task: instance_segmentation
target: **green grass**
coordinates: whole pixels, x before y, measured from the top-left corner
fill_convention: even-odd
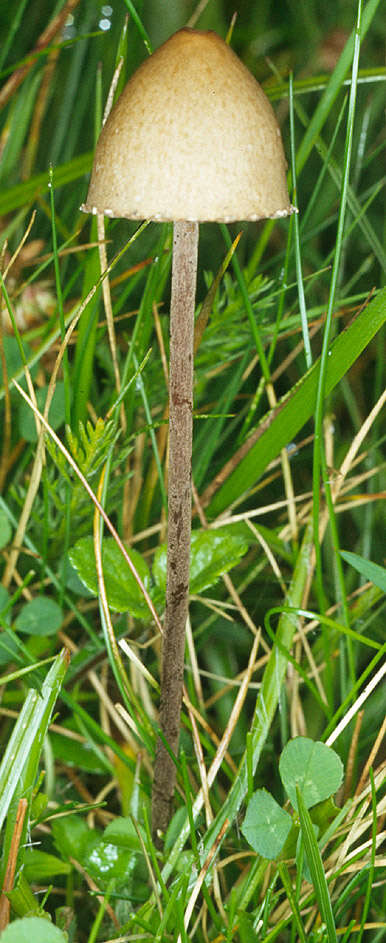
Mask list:
[[[0,744],[1,886],[0,927],[22,934],[17,919],[47,914],[72,943],[102,943],[113,939],[210,942],[380,941],[384,932],[384,770],[382,766],[385,581],[384,326],[386,318],[384,200],[384,20],[379,0],[356,3],[240,3],[231,45],[264,86],[280,121],[299,217],[266,223],[200,227],[198,313],[209,296],[212,305],[195,358],[194,484],[193,528],[218,530],[216,558],[199,534],[196,545],[205,556],[205,578],[195,568],[186,654],[185,695],[174,816],[161,854],[151,842],[150,801],[157,727],[160,639],[164,595],[161,545],[166,541],[168,307],[170,287],[171,227],[105,220],[108,269],[101,278],[96,222],[82,213],[95,142],[117,60],[124,58],[117,91],[144,57],[195,14],[197,3],[115,0],[111,16],[92,0],[81,0],[37,52],[38,39],[66,5],[18,0],[9,23],[9,5],[0,5],[0,216],[2,324],[0,335]],[[332,745],[344,765],[344,780],[337,794],[310,809],[300,796],[295,832],[276,858],[263,857],[247,841],[242,828],[249,801],[263,788],[288,812],[278,761],[287,743],[297,735]],[[84,586],[68,556],[82,538],[93,538],[96,548],[115,532],[138,565],[158,618],[152,616],[124,560]],[[226,35],[234,7],[224,0],[212,0],[195,25]],[[128,612],[111,603],[111,581],[119,570],[118,590],[129,596]],[[28,924],[29,943],[42,943],[50,923]],[[114,319],[109,330],[107,285]],[[240,231],[236,253],[228,251]]]

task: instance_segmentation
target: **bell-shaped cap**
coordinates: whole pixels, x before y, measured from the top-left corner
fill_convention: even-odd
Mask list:
[[[214,31],[200,31],[184,28],[177,32],[140,66],[129,81],[111,112],[98,140],[87,201],[82,207],[84,211],[134,219],[210,221],[255,220],[288,215],[294,210],[289,201],[286,179],[286,165],[279,127],[270,104],[258,83],[230,47]]]

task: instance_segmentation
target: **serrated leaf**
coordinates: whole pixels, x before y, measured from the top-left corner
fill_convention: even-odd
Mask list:
[[[301,793],[306,808],[310,808],[335,793],[341,784],[343,777],[343,765],[338,755],[329,747],[319,741],[315,742],[309,738],[297,737],[289,742],[282,752],[279,764],[279,771],[284,786],[294,808],[298,811],[296,792],[297,785]]]
[[[244,537],[224,527],[220,529],[193,531],[191,538],[190,584],[190,593],[198,594],[214,584],[221,575],[236,566],[243,555],[247,552],[248,544]],[[165,593],[166,583],[167,545],[161,545],[155,554],[153,566],[153,574],[156,584]]]
[[[128,611],[137,618],[148,618],[148,609],[140,589],[128,565],[113,538],[106,537],[103,541],[102,548],[102,562],[105,585],[108,603],[111,609],[120,612]],[[79,539],[69,553],[69,560],[87,589],[97,596],[99,591],[98,586],[93,537],[85,537]],[[136,551],[130,548],[127,552],[146,588],[150,588],[150,571],[143,557]]]
[[[292,819],[288,812],[282,809],[270,793],[263,788],[254,793],[248,805],[247,812],[241,830],[252,848],[260,855],[270,860],[275,859],[281,852],[292,826]]]
[[[372,582],[384,592],[386,592],[386,568],[372,562],[352,552],[346,551],[340,551],[340,554],[346,562],[354,568],[367,580]]]

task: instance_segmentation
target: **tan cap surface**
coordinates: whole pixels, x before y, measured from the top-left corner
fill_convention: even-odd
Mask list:
[[[285,174],[286,164],[279,128],[272,108],[258,83],[236,55],[216,33],[186,29],[176,33],[139,67],[126,86],[103,128],[97,146],[85,211],[135,219],[210,221],[252,220],[289,215],[293,210],[289,201]]]

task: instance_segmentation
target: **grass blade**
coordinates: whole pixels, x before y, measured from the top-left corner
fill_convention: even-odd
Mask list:
[[[321,917],[327,928],[327,936],[329,943],[337,943],[337,937],[332,907],[322,861],[312,822],[308,811],[303,800],[301,793],[298,787],[296,788],[300,822],[305,851],[307,854],[308,863],[317,899]]]
[[[209,504],[208,513],[211,517],[217,516],[246,490],[254,485],[270,462],[279,455],[280,451],[293,440],[301,428],[313,416],[319,377],[320,359],[313,366],[289,393],[281,399],[276,407],[263,417],[250,439],[250,448],[245,456],[247,441],[233,457],[223,471],[221,477],[222,481],[226,469],[229,465],[229,476]],[[331,346],[327,363],[325,391],[326,396],[332,391],[386,321],[386,289],[382,289],[369,304],[336,339]],[[207,498],[204,492],[203,504]],[[237,464],[238,453],[240,458]]]

